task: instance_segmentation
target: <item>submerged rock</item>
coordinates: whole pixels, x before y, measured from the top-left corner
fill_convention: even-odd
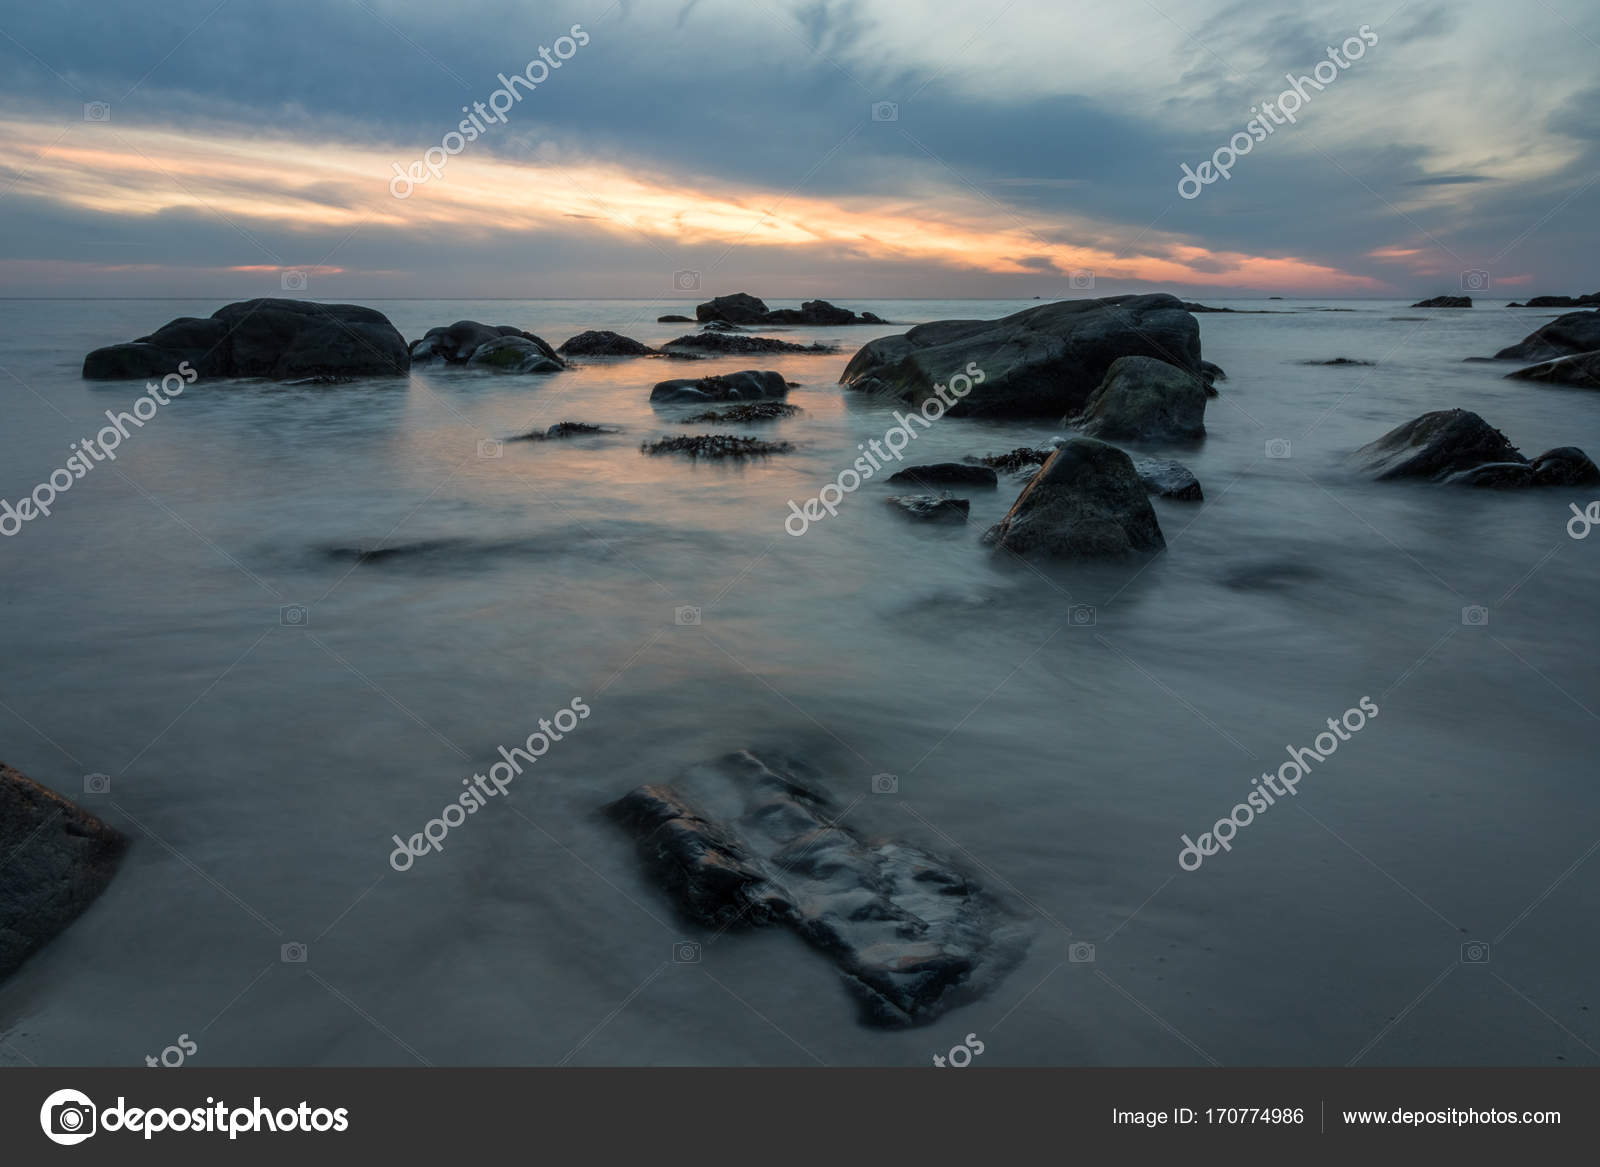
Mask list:
[[[694,459],[723,460],[742,460],[790,452],[795,448],[788,441],[770,441],[744,436],[712,434],[708,435],[678,435],[640,444],[641,452],[648,455],[681,454]]]
[[[1134,356],[1117,359],[1109,368],[1103,381],[1087,401],[1081,415],[1068,421],[1088,436],[1115,441],[1157,442],[1192,441],[1204,437],[1205,383],[1200,375],[1150,357]]]
[[[822,344],[803,345],[772,338],[712,331],[683,336],[667,342],[663,349],[685,349],[734,354],[787,352],[804,353],[829,353],[837,351],[834,347]]]
[[[1503,349],[1495,354],[1496,359],[1547,361],[1560,357],[1582,354],[1600,350],[1600,310],[1566,314],[1546,324],[1515,345]]]
[[[557,440],[570,438],[618,433],[622,431],[617,427],[570,421],[556,423],[541,431],[533,431],[510,440],[529,441]]]
[[[1158,496],[1178,501],[1203,501],[1203,491],[1196,477],[1187,467],[1176,461],[1151,459],[1134,459],[1134,468],[1147,491]]]
[[[754,423],[782,419],[795,416],[802,412],[799,408],[786,402],[763,400],[738,404],[721,410],[710,410],[681,419],[684,424],[733,422],[738,423]]]
[[[1506,375],[1510,379],[1516,379],[1589,388],[1600,388],[1600,350],[1555,359],[1531,366]]]
[[[323,376],[371,376],[405,374],[411,365],[405,341],[383,313],[362,306],[267,298],[228,304],[208,318],[181,317],[132,342],[94,350],[85,357],[82,374],[87,379],[160,379],[186,362],[200,378],[261,377],[279,380]]]
[[[589,330],[568,339],[556,351],[564,356],[609,356],[628,357],[654,355],[657,350],[638,341],[609,330]]]
[[[89,813],[0,762],[0,938],[0,980],[15,970],[32,954],[66,929],[110,883],[128,843],[125,837]]]
[[[1410,307],[1417,308],[1469,308],[1473,306],[1471,298],[1464,296],[1450,296],[1446,295],[1426,299],[1415,303]]]
[[[1084,558],[1120,558],[1136,552],[1159,551],[1166,546],[1146,490],[1127,453],[1093,438],[1075,437],[1064,442],[1026,486],[1003,520],[985,534],[985,543],[1025,557]]]
[[[923,522],[966,523],[970,508],[969,500],[942,493],[929,495],[902,495],[888,496],[885,501],[904,517],[914,521]]]
[[[635,839],[646,869],[688,917],[720,930],[780,924],[789,928],[834,963],[847,988],[857,997],[865,1023],[897,1027],[923,1024],[989,990],[1022,957],[1028,932],[1008,916],[1000,902],[942,857],[896,841],[869,841],[837,822],[842,815],[813,782],[747,751],[693,768],[673,785],[639,787],[606,809]]]
[[[1357,359],[1340,357],[1327,360],[1308,360],[1301,363],[1312,366],[1337,367],[1360,366],[1374,366],[1375,362]]]
[[[910,485],[925,488],[935,488],[943,486],[969,486],[997,488],[998,480],[995,470],[986,466],[957,463],[938,463],[908,467],[893,474],[886,480],[890,484]]]
[[[936,395],[935,386],[964,378],[971,382],[969,391],[948,408],[949,416],[1057,418],[1079,412],[1117,358],[1140,355],[1159,359],[1199,375],[1201,358],[1198,322],[1173,295],[1157,294],[1053,302],[994,320],[949,320],[932,322],[870,342],[855,354],[839,379],[852,389],[917,405]]]
[[[780,400],[786,397],[789,386],[781,374],[774,371],[745,370],[733,373],[696,379],[676,379],[659,382],[653,388],[650,401],[660,403],[743,401],[766,399]]]

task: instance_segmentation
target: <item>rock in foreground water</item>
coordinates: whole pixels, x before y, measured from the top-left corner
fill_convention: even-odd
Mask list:
[[[703,378],[669,380],[657,383],[652,390],[650,401],[660,403],[747,401],[768,399],[780,400],[787,396],[788,385],[781,373],[774,371],[745,370],[733,373]]]
[[[1536,361],[1548,361],[1559,357],[1576,355],[1600,350],[1600,310],[1584,312],[1569,313],[1549,322],[1519,342],[1496,353],[1496,359]]]
[[[814,782],[797,777],[795,770],[742,751],[693,768],[672,786],[642,786],[608,807],[608,814],[632,834],[649,874],[692,920],[717,929],[785,924],[832,961],[861,1004],[863,1021],[885,1027],[923,1024],[988,990],[1018,961],[1026,944],[1026,930],[1008,916],[997,900],[942,857],[893,841],[869,841],[837,822],[840,813]]]
[[[108,885],[127,846],[126,838],[95,817],[0,762],[0,980],[16,969],[26,958],[68,927]]]
[[[1205,436],[1206,382],[1201,375],[1146,356],[1121,357],[1110,366],[1103,381],[1088,400],[1081,415],[1069,420],[1086,435],[1112,441],[1157,442],[1190,442]]]
[[[1356,458],[1379,480],[1418,478],[1447,484],[1502,489],[1536,486],[1568,486],[1600,483],[1600,471],[1582,450],[1572,446],[1552,449],[1529,461],[1503,434],[1473,412],[1457,409],[1426,414],[1400,426],[1356,452]]]
[[[1080,559],[1121,558],[1133,553],[1161,551],[1166,545],[1145,487],[1127,453],[1093,438],[1074,437],[1062,443],[1026,486],[1002,521],[985,534],[985,543],[1024,557]]]

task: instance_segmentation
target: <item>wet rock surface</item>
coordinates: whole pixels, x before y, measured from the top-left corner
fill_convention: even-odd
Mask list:
[[[1064,442],[1023,490],[1004,519],[985,534],[985,543],[1023,557],[1071,559],[1120,559],[1137,552],[1155,552],[1166,546],[1145,486],[1127,453],[1092,438],[1075,437]]]

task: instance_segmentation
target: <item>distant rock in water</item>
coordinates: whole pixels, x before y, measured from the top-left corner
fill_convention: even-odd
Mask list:
[[[531,441],[556,440],[578,437],[593,436],[618,433],[622,431],[617,427],[578,422],[558,422],[541,431],[533,431],[510,440]]]
[[[1539,296],[1531,298],[1525,303],[1508,302],[1507,307],[1546,308],[1583,307],[1600,307],[1600,292],[1576,296]]]
[[[966,523],[970,507],[969,500],[952,496],[947,493],[936,494],[887,496],[886,502],[903,517],[916,522],[955,523]]]
[[[703,322],[723,321],[734,324],[778,324],[828,326],[887,323],[872,313],[857,313],[822,300],[805,301],[799,309],[771,309],[759,298],[743,292],[715,298],[696,307],[697,319]]]
[[[1565,314],[1546,324],[1515,345],[1503,349],[1495,354],[1496,359],[1534,361],[1548,361],[1559,357],[1583,354],[1600,350],[1600,310]]]
[[[1198,322],[1173,295],[1158,294],[1051,302],[995,320],[947,320],[918,325],[907,332],[873,340],[856,353],[839,379],[851,389],[919,406],[936,397],[936,384],[951,392],[964,380],[971,388],[947,408],[950,417],[1055,418],[1078,413],[1116,360],[1128,356],[1150,356],[1198,375],[1202,373]]]
[[[592,357],[607,356],[628,357],[654,355],[657,350],[638,341],[609,330],[591,330],[579,334],[567,340],[556,351],[563,356],[588,356]]]
[[[988,991],[1017,963],[1026,948],[1028,933],[993,896],[945,858],[897,841],[869,841],[839,823],[840,811],[812,781],[746,751],[694,768],[675,784],[642,786],[609,806],[606,813],[634,838],[647,872],[686,915],[706,927],[723,931],[783,924],[834,963],[869,1025],[900,1027],[924,1024]]]
[[[745,370],[733,373],[696,379],[673,379],[657,383],[652,390],[650,401],[656,403],[750,401],[766,399],[781,400],[787,396],[789,386],[781,374],[774,371]]]
[[[1236,310],[1229,308],[1221,308],[1208,306],[1195,302],[1183,301],[1183,307],[1192,313],[1202,314],[1207,313],[1234,313]]]
[[[1339,357],[1327,360],[1308,360],[1300,363],[1310,366],[1339,367],[1364,366],[1374,366],[1375,362],[1357,359]]]
[[[648,455],[681,454],[692,459],[723,460],[741,460],[791,452],[795,448],[788,441],[769,441],[751,437],[721,434],[705,435],[678,435],[640,444],[641,452]]]
[[[703,332],[677,338],[666,343],[663,349],[686,349],[733,354],[791,352],[796,353],[829,353],[838,351],[834,347],[822,344],[803,345],[774,338],[732,334],[720,332]]]
[[[657,323],[694,323],[693,318],[684,315],[671,314],[661,316],[657,318]]]
[[[1146,489],[1128,455],[1115,447],[1091,438],[1073,437],[1062,444],[1023,490],[1004,519],[985,534],[985,543],[1028,558],[1117,559],[1138,552],[1155,552],[1166,546]]]
[[[683,424],[708,423],[755,423],[782,419],[796,416],[802,412],[798,407],[781,401],[762,400],[734,405],[722,410],[710,410],[682,419]]]
[[[1204,437],[1205,383],[1200,373],[1178,368],[1164,361],[1146,356],[1129,356],[1113,362],[1104,379],[1085,404],[1081,414],[1063,422],[1077,426],[1085,435],[1111,441],[1156,442],[1191,442]]]
[[[998,480],[995,470],[986,466],[949,462],[908,467],[893,474],[886,480],[890,484],[910,485],[925,488],[935,488],[945,486],[969,486],[987,488],[997,488]]]
[[[124,836],[89,813],[0,762],[0,938],[0,981],[14,971],[32,954],[64,931],[109,885],[128,844]]]
[[[412,363],[417,366],[465,364],[475,362],[516,372],[553,372],[565,367],[565,363],[551,346],[540,337],[510,325],[491,326],[476,321],[462,320],[451,325],[432,328],[410,350]],[[509,339],[520,340],[524,344],[510,345],[501,343]],[[479,352],[484,352],[483,360],[478,360]],[[547,364],[536,359],[541,356]]]
[[[324,376],[373,376],[406,374],[411,364],[404,339],[382,312],[360,306],[273,298],[233,303],[219,309],[209,318],[179,317],[146,337],[92,351],[84,360],[82,377],[95,380],[131,379],[159,380],[186,361],[200,379],[260,377],[278,380]]]
[[[1600,350],[1556,359],[1532,366],[1507,374],[1506,378],[1590,388],[1600,388]]]
[[[1151,459],[1134,459],[1134,469],[1149,493],[1176,501],[1203,501],[1203,491],[1196,477],[1187,467],[1176,461]]]
[[[1533,486],[1571,486],[1600,482],[1600,472],[1584,452],[1572,446],[1550,450],[1530,462],[1505,436],[1474,412],[1457,409],[1426,414],[1402,425],[1357,452],[1355,457],[1379,480],[1414,478],[1447,484],[1502,489]]]
[[[1417,308],[1469,308],[1473,306],[1471,298],[1464,296],[1450,296],[1446,295],[1427,299],[1415,303],[1410,307]]]

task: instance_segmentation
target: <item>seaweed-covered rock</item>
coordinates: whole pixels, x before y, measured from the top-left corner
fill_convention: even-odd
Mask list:
[[[557,349],[558,353],[564,356],[597,357],[629,357],[654,355],[657,350],[636,340],[608,330],[589,330],[570,338]]]
[[[548,347],[520,335],[504,335],[485,343],[474,350],[467,362],[470,366],[487,368],[497,372],[513,374],[549,373],[559,372],[566,367],[564,361],[548,352]]]
[[[649,455],[680,454],[696,460],[743,460],[790,452],[795,447],[787,441],[769,441],[751,437],[722,434],[672,436],[641,444],[641,452]]]
[[[634,837],[646,870],[689,918],[719,930],[785,925],[833,962],[861,1006],[863,1020],[880,1026],[918,1026],[984,993],[1014,966],[1026,948],[1027,932],[992,895],[945,858],[897,841],[869,841],[837,822],[840,813],[815,782],[794,768],[742,751],[692,769],[671,786],[643,786],[608,806],[608,814]]]
[[[684,349],[718,353],[735,354],[791,352],[796,353],[829,353],[837,351],[834,347],[819,343],[804,345],[772,338],[715,331],[709,331],[677,337],[663,345],[664,350],[680,350]]]
[[[886,502],[905,518],[918,522],[953,523],[966,523],[971,505],[967,499],[955,497],[947,493],[933,494],[888,496]]]
[[[709,423],[754,423],[784,419],[795,416],[802,412],[798,407],[781,401],[762,400],[742,403],[718,410],[709,410],[681,419],[683,424]]]

